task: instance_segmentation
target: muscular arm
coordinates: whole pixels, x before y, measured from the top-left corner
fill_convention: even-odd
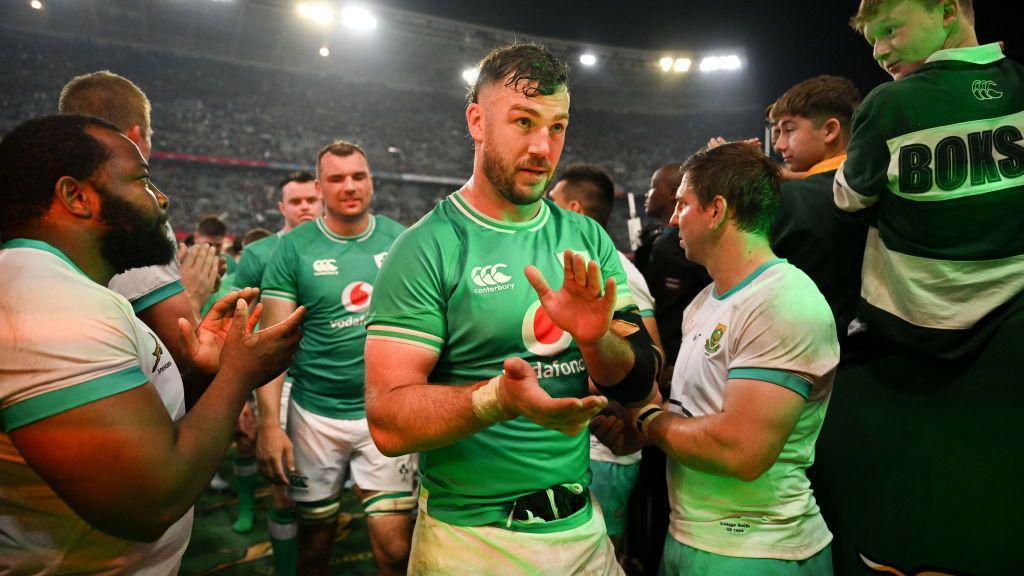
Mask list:
[[[367,341],[365,351],[366,379],[366,412],[371,434],[376,445],[385,455],[394,456],[433,449],[450,444],[484,429],[488,426],[477,418],[472,408],[472,392],[476,385],[450,386],[428,383],[428,377],[438,358],[437,353],[405,344],[373,339]]]
[[[746,481],[752,481],[769,469],[776,460],[798,421],[805,402],[802,396],[786,388],[770,383],[755,380],[735,379],[727,383],[723,412],[715,415],[687,418],[671,413],[666,413],[658,417],[648,426],[647,434],[651,441],[672,458],[688,467],[714,474],[733,477]]]

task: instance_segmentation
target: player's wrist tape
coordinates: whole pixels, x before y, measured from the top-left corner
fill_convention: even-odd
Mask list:
[[[645,436],[648,435],[648,429],[652,422],[664,413],[662,407],[655,404],[648,404],[638,411],[634,425],[642,431]]]
[[[502,382],[501,376],[497,376],[472,392],[472,404],[474,412],[478,419],[488,425],[512,419],[515,415],[507,410],[500,401],[499,390]]]

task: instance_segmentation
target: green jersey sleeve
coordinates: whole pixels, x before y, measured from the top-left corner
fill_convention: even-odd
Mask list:
[[[246,248],[243,252],[234,276],[232,287],[235,289],[240,289],[248,287],[260,287],[263,272],[265,264],[265,257],[261,252]]]
[[[883,131],[885,125],[890,121],[884,118],[886,105],[881,100],[885,100],[877,91],[867,97],[852,118],[851,139],[847,149],[847,157],[837,172],[834,184],[834,202],[838,209],[849,212],[856,212],[870,208],[878,201],[880,193],[887,188],[890,153]]]
[[[400,342],[440,353],[447,338],[448,330],[445,312],[447,301],[446,262],[450,257],[445,248],[451,249],[456,243],[446,243],[439,235],[427,233],[422,226],[415,226],[399,236],[389,253],[379,273],[367,323],[368,339]]]
[[[286,236],[279,242],[277,247],[271,256],[260,281],[262,297],[271,297],[298,302],[298,286],[296,265],[298,261],[297,251],[291,238]]]

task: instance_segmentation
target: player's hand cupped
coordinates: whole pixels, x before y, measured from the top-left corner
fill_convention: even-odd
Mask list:
[[[607,406],[607,398],[600,396],[589,396],[582,398],[553,398],[540,386],[533,368],[522,358],[510,358],[505,360],[503,378],[499,394],[502,405],[508,410],[541,426],[558,431],[570,436],[575,436],[587,428],[590,419]]]
[[[221,371],[232,375],[252,389],[264,385],[287,369],[298,346],[301,338],[300,326],[306,309],[300,306],[283,321],[273,326],[254,332],[262,312],[262,304],[257,304],[250,316],[248,304],[245,299],[237,299],[233,318],[221,351],[220,360]]]
[[[260,425],[258,436],[256,452],[259,472],[266,478],[274,484],[283,485],[288,485],[288,473],[295,470],[293,445],[287,435],[276,422]]]
[[[196,309],[201,309],[212,294],[216,291],[220,276],[219,271],[219,263],[224,261],[219,258],[214,247],[204,244],[188,247],[183,243],[178,245],[178,251],[177,256],[183,284],[188,295]]]
[[[525,270],[526,277],[537,293],[543,307],[554,324],[571,335],[579,346],[595,343],[606,334],[611,324],[616,298],[616,287],[614,279],[610,278],[603,282],[599,265],[596,261],[586,262],[582,255],[566,250],[563,254],[564,277],[562,287],[556,291],[552,290],[540,270],[533,266],[527,266]]]
[[[240,299],[246,301],[247,305],[251,304],[259,294],[259,290],[255,288],[246,288],[240,291],[233,291],[213,304],[197,328],[193,330],[190,322],[183,318],[178,319],[179,330],[183,345],[193,368],[205,374],[214,374],[219,370],[221,351],[231,327],[237,303]]]

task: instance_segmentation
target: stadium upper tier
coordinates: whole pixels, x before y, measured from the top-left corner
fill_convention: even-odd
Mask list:
[[[373,50],[346,50],[343,42],[332,45],[330,59],[314,55],[322,39],[308,29],[300,35],[296,21],[278,7],[252,3],[229,31],[223,18],[183,18],[199,4],[151,0],[136,2],[76,2],[48,0],[43,14],[12,3],[0,4],[0,64],[5,72],[5,88],[0,91],[0,133],[31,117],[55,112],[60,88],[73,76],[107,68],[136,82],[152,100],[155,153],[203,155],[281,165],[312,167],[318,149],[335,138],[352,140],[365,148],[376,175],[438,177],[444,185],[400,182],[378,187],[377,207],[392,206],[401,221],[411,223],[472,170],[472,151],[464,120],[464,90],[460,70],[503,41],[502,32],[469,27],[464,45],[453,41],[450,21],[439,21],[448,28],[430,31],[422,21],[416,42],[407,26],[389,36],[377,29]],[[572,76],[572,112],[561,167],[580,160],[606,168],[620,189],[643,196],[653,170],[666,162],[683,160],[713,136],[744,138],[761,135],[763,103],[750,100],[742,73],[725,73],[717,79],[667,80],[654,61],[602,59],[602,71],[576,68]],[[176,226],[188,228],[204,213],[224,213],[236,234],[255,224],[273,227],[277,224],[273,187],[280,174],[211,166],[184,169],[180,163],[154,161],[154,177],[176,199],[171,214]],[[656,104],[643,94],[658,92],[657,83],[665,84]],[[267,11],[277,10],[280,23],[266,24]],[[718,83],[718,93],[701,97],[694,95]],[[417,197],[409,200],[385,197],[385,192]],[[265,23],[265,36],[257,43],[254,37]],[[612,221],[621,223],[624,201]],[[201,7],[215,15],[219,5]],[[612,231],[621,247],[623,235]]]

